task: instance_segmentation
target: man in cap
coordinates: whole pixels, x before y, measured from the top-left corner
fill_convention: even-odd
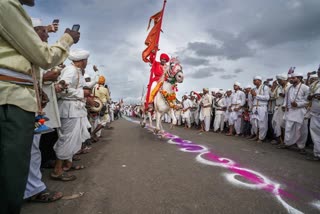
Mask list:
[[[216,99],[215,99],[213,104],[213,108],[215,108],[215,112],[214,125],[213,130],[214,128],[214,132],[218,132],[218,130],[222,133],[224,129],[224,115],[226,108],[226,104],[224,96],[223,98],[224,91],[220,90],[216,92]]]
[[[103,109],[104,113],[102,117],[101,115],[97,126],[95,127],[91,133],[91,135],[95,141],[98,141],[98,137],[102,136],[101,135],[101,129],[107,125],[108,120],[109,116],[108,111],[110,101],[110,97],[108,89],[104,87],[106,81],[104,76],[101,75],[99,78],[98,83],[94,88],[93,91],[93,95],[99,98],[104,106],[105,106],[105,109]]]
[[[242,109],[245,104],[246,99],[245,97],[245,93],[242,91],[240,89],[241,84],[239,82],[235,82],[234,85],[234,92],[231,97],[231,104],[228,109],[229,113],[228,124],[229,122],[229,131],[226,135],[228,136],[232,136],[235,129],[236,135],[237,136],[239,136],[241,133],[241,121]]]
[[[208,132],[210,128],[211,114],[212,99],[210,94],[209,93],[209,89],[207,88],[203,88],[203,96],[201,100],[200,107],[201,105],[200,120],[202,124],[202,128],[201,131],[205,131]]]
[[[298,73],[291,74],[290,82],[292,85],[288,89],[285,96],[283,107],[285,110],[284,118],[285,122],[285,131],[284,144],[286,145],[282,145],[278,148],[284,149],[282,148],[288,148],[296,143],[302,154],[305,154],[305,150],[304,150],[307,139],[308,133],[308,122],[305,118],[306,111],[306,107],[308,104],[307,98],[309,94],[309,87],[302,83],[303,75]]]
[[[184,123],[186,128],[191,128],[191,114],[190,110],[192,107],[192,103],[190,99],[188,99],[188,95],[187,94],[183,96],[182,107],[183,107],[182,112],[182,119]]]
[[[312,140],[314,144],[314,148],[313,150],[314,156],[312,157],[308,157],[309,160],[320,161],[320,80],[319,82],[320,76],[320,68],[317,73],[317,80],[315,80],[315,75],[311,76],[310,94],[309,93],[308,99],[310,103],[309,106],[310,118],[311,116],[310,123],[310,132]]]
[[[81,148],[83,142],[84,142],[91,137],[87,129],[91,127],[87,117],[86,101],[90,106],[95,104],[91,97],[91,90],[83,89],[86,83],[82,74],[87,65],[87,60],[89,56],[89,52],[87,51],[78,49],[70,51],[69,59],[73,62],[72,65],[68,66],[62,71],[61,80],[64,80],[67,85],[68,83],[68,90],[61,94],[61,98],[58,102],[61,122],[61,126],[59,129],[59,138],[54,147],[57,158],[54,172],[51,173],[51,178],[63,181],[68,181],[75,180],[76,176],[64,172],[64,167],[66,171],[72,168],[72,158]]]
[[[268,102],[270,98],[269,89],[269,87],[264,84],[262,84],[262,77],[256,75],[253,79],[253,83],[256,87],[255,88],[251,90],[252,100],[253,100],[252,105],[252,109],[251,122],[253,130],[256,136],[255,140],[259,142],[263,142],[265,139],[268,129],[268,112],[267,108]]]
[[[282,107],[284,102],[286,92],[291,85],[287,80],[287,75],[280,74],[276,76],[279,85],[277,87],[273,92],[273,96],[275,100],[275,105],[274,112],[272,120],[272,127],[274,131],[274,134],[276,139],[271,142],[273,144],[278,144],[282,142],[282,137],[284,133],[285,123],[283,119],[284,116],[284,112]]]
[[[22,201],[27,179],[29,167],[31,146],[33,137],[35,112],[39,111],[34,88],[37,88],[37,79],[31,77],[39,76],[39,67],[46,69],[51,68],[60,64],[65,60],[68,54],[68,50],[71,45],[78,42],[80,34],[67,29],[64,34],[55,45],[51,46],[42,42],[34,30],[32,24],[31,19],[22,6],[23,3],[29,6],[34,6],[34,0],[1,0],[0,3],[0,95],[0,130],[1,135],[0,146],[0,182],[2,186],[0,200],[2,203],[0,207],[0,213],[19,213],[21,208]],[[18,136],[16,130],[20,130]]]

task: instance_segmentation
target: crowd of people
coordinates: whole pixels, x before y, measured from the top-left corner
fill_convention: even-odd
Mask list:
[[[79,155],[87,153],[91,144],[99,141],[102,129],[114,129],[109,125],[114,119],[119,118],[122,102],[113,102],[110,97],[111,93],[106,83],[106,78],[99,74],[97,66],[93,66],[94,75],[91,79],[86,69],[90,53],[82,49],[70,49],[71,46],[80,40],[79,26],[75,25],[72,29],[68,28],[57,42],[52,45],[48,44],[49,33],[58,33],[59,25],[59,20],[55,19],[53,23],[48,25],[43,24],[41,19],[29,17],[22,5],[34,6],[34,0],[2,0],[0,4],[0,118],[0,181],[1,185],[0,198],[0,213],[8,213],[13,214],[20,213],[21,207],[24,200],[36,202],[52,202],[62,198],[64,193],[49,190],[42,179],[41,167],[52,168],[50,178],[59,181],[72,181],[78,178],[69,171],[84,169],[84,165],[76,165],[74,161],[81,159]]]
[[[301,154],[307,154],[305,149],[307,144],[313,145],[314,151],[314,155],[305,157],[309,160],[320,161],[320,155],[320,70],[311,72],[305,75],[295,72],[292,67],[287,74],[277,74],[275,80],[271,79],[263,80],[261,76],[255,76],[253,79],[253,85],[242,86],[239,82],[234,82],[233,89],[223,90],[214,90],[210,92],[208,88],[204,88],[202,92],[198,92],[192,91],[184,95],[181,100],[176,99],[176,105],[174,109],[174,115],[177,120],[177,125],[187,128],[198,128],[202,132],[207,132],[211,130],[216,133],[222,133],[228,136],[233,136],[246,138],[260,143],[269,142],[281,149],[288,149],[296,146]],[[142,107],[139,105],[127,106],[125,110],[126,115],[137,117],[142,117]],[[161,117],[164,122],[171,123],[173,120],[167,112]],[[153,114],[153,120],[155,120],[155,114]]]

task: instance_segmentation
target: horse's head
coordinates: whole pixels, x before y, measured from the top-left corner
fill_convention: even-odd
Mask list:
[[[182,70],[182,66],[180,64],[179,60],[176,58],[172,58],[169,63],[169,68],[168,73],[169,77],[175,79],[177,83],[182,83],[184,79],[183,71]]]

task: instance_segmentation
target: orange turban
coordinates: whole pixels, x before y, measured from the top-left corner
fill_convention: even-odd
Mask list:
[[[100,74],[98,81],[99,86],[100,85],[104,85],[105,83],[105,77],[101,75]]]

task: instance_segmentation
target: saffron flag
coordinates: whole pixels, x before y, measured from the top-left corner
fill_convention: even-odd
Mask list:
[[[150,27],[150,25],[153,19],[154,23],[154,25],[153,27],[150,31],[145,41],[145,45],[148,47],[143,51],[142,56],[143,61],[147,63],[150,62],[150,58],[155,58],[155,55],[158,50],[159,37],[161,30],[161,23],[163,15],[163,10],[162,10],[150,17],[148,26],[147,31]]]

